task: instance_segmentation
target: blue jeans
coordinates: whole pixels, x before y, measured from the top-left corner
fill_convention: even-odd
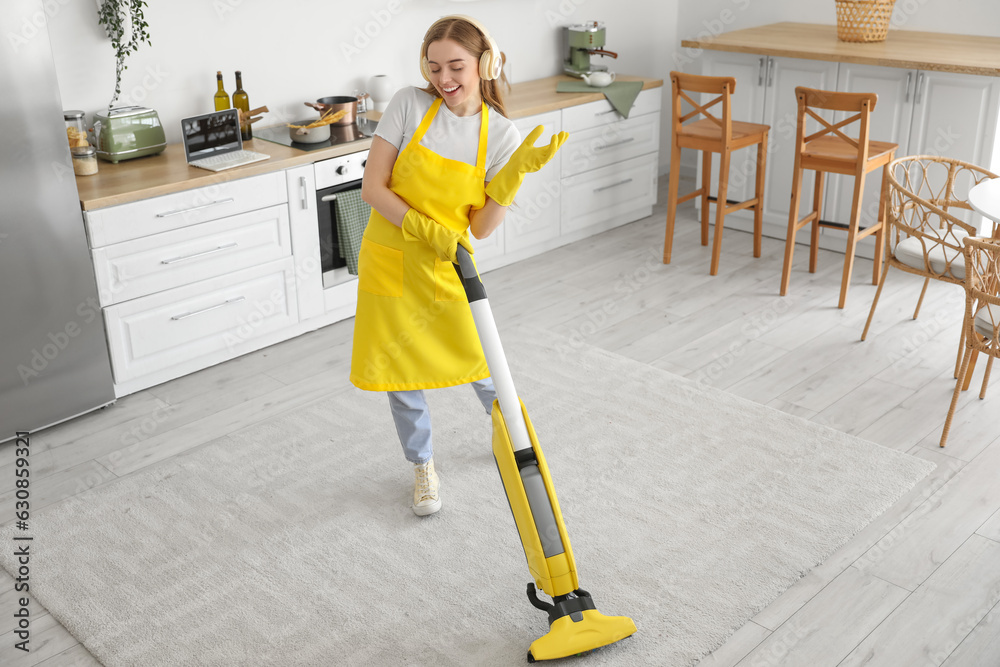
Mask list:
[[[406,459],[415,464],[425,463],[431,459],[433,454],[430,414],[423,390],[388,392],[389,402],[396,428]],[[497,398],[491,377],[471,383],[471,384],[488,415],[491,414],[493,401]]]

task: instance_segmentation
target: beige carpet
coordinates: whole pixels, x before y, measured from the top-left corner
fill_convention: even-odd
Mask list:
[[[470,387],[432,391],[438,468],[442,478],[444,509],[421,520],[408,509],[413,477],[398,448],[385,396],[350,390],[234,433],[185,456],[38,512],[33,523],[32,593],[96,656],[108,666],[255,665],[522,665],[530,642],[547,630],[546,616],[526,601],[527,567],[489,449],[489,424]],[[689,665],[724,642],[730,634],[884,510],[934,466],[925,461],[857,439],[594,348],[570,349],[562,338],[519,332],[505,336],[516,382],[545,448],[574,548],[581,581],[603,613],[632,615],[640,631],[630,639],[587,656],[580,665]],[[4,549],[0,561],[10,571],[12,550]]]

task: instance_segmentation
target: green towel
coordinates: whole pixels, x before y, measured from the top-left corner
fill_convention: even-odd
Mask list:
[[[575,93],[586,92],[601,92],[613,106],[624,118],[628,118],[629,112],[644,83],[640,81],[616,81],[603,88],[589,86],[584,81],[559,81],[557,85],[557,92],[571,92]]]
[[[337,230],[341,256],[345,259],[350,274],[358,275],[358,255],[360,250],[362,237],[370,215],[371,207],[361,199],[361,190],[358,188],[337,193],[335,203],[335,210],[337,221]]]

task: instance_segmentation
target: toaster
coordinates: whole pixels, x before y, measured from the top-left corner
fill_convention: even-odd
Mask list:
[[[105,113],[95,114],[94,132],[95,130],[98,158],[115,163],[124,160],[158,154],[166,148],[165,134],[156,111],[145,107],[137,106],[127,106],[114,108]]]

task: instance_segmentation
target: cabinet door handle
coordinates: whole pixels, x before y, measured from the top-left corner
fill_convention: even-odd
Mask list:
[[[634,179],[629,178],[622,181],[612,184],[594,189],[593,192],[598,192],[629,183]]]
[[[767,86],[770,87],[773,85],[774,71],[774,59],[768,56],[767,73]]]
[[[301,202],[303,210],[308,210],[307,185],[307,181],[305,177],[300,177],[299,182],[300,182]]]
[[[233,202],[234,198],[227,198],[227,199],[210,202],[203,205],[172,211],[165,213],[159,213],[155,215],[158,218],[168,217],[202,209],[213,206]]]
[[[906,81],[905,96],[905,102],[910,102],[910,90],[913,71],[907,73]]]
[[[327,195],[322,197],[321,200],[323,202],[327,202],[334,201],[338,198],[336,194],[330,194],[332,195]]]
[[[169,259],[161,260],[161,264],[168,265],[174,263],[188,260],[216,253],[222,251],[237,247],[239,243],[235,242],[233,242],[219,246],[213,249],[203,251],[189,255]]]
[[[916,86],[914,95],[915,99],[914,100],[916,104],[920,104],[922,100],[922,84],[924,76],[924,72],[920,71],[917,76]]]
[[[765,66],[766,57],[759,58],[758,79],[758,86],[762,86],[764,84]]]
[[[173,320],[181,320],[211,311],[220,308],[244,301],[247,297],[241,296],[235,298],[229,299],[221,303],[198,310],[170,317]]]
[[[620,141],[614,143],[597,146],[595,146],[595,150],[602,150],[613,147],[625,144],[630,142],[634,140],[634,137],[628,137]]]

